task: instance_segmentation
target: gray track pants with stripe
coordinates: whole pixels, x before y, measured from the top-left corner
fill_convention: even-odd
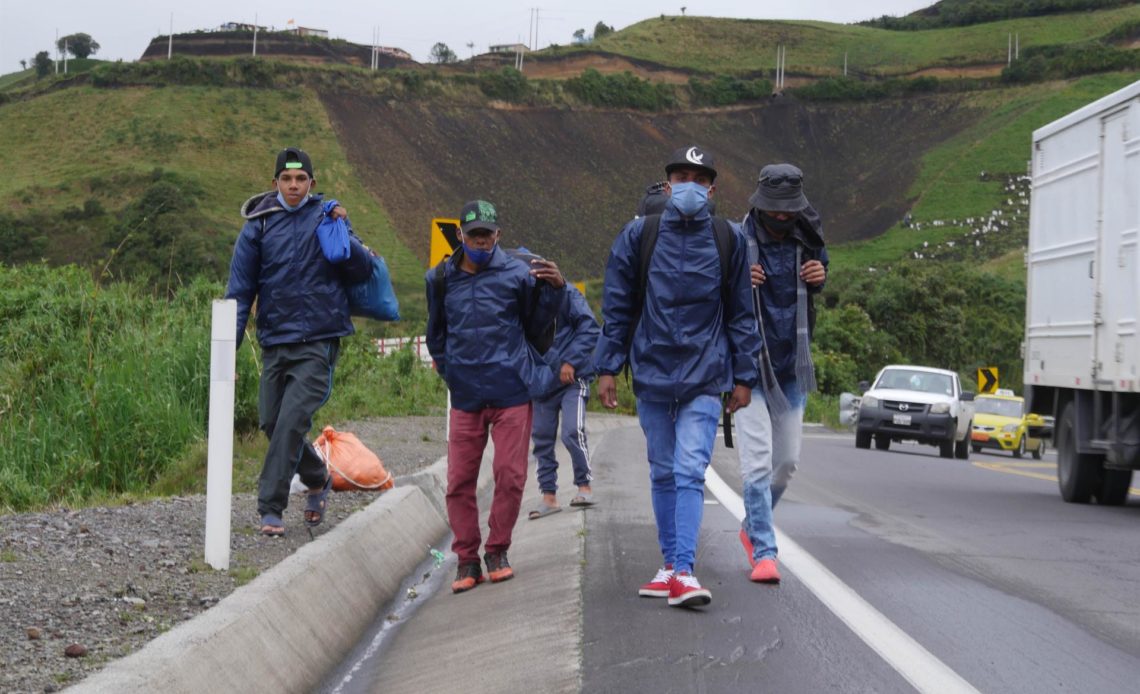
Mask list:
[[[576,486],[588,485],[592,478],[585,426],[585,412],[590,390],[589,380],[577,379],[574,383],[565,386],[546,398],[535,400],[532,430],[533,452],[537,462],[537,476],[540,492],[553,494],[557,489],[557,464],[555,453],[559,414],[563,415],[561,441],[570,453],[574,474],[574,482]]]

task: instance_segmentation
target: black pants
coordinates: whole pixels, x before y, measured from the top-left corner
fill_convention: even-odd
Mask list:
[[[314,414],[327,400],[331,393],[334,371],[339,351],[339,339],[271,346],[263,350],[263,366],[259,395],[259,414],[260,426],[270,441],[260,476],[258,490],[258,514],[282,514],[288,503],[288,495],[293,473],[298,473],[302,482],[310,488],[319,488],[325,483],[327,473],[325,464],[307,440]]]

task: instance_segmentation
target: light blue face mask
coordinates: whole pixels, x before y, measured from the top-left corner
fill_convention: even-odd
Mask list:
[[[708,188],[696,182],[683,182],[679,183],[671,183],[671,203],[682,216],[691,218],[696,216],[706,209],[708,205]]]
[[[277,199],[278,201],[284,209],[290,212],[294,212],[300,209],[308,201],[309,195],[307,194],[297,206],[289,206],[280,190],[277,194]]]

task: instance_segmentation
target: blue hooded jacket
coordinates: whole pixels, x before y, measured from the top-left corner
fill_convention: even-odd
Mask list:
[[[779,382],[783,386],[795,383],[796,339],[796,312],[799,269],[796,265],[796,245],[802,245],[801,263],[817,259],[827,268],[829,261],[818,213],[810,207],[810,213],[803,214],[793,233],[781,241],[771,237],[752,212],[744,219],[743,228],[750,245],[755,245],[759,263],[764,269],[767,280],[759,288],[762,319],[764,323],[764,337],[773,369]],[[808,286],[809,295],[820,292],[823,288],[822,284],[816,287]]]
[[[553,344],[543,357],[555,374],[559,374],[563,364],[568,363],[575,368],[575,379],[591,380],[595,374],[593,358],[600,333],[600,327],[591,309],[583,296],[573,285],[567,284],[565,290],[565,298],[560,308],[556,322],[557,327]],[[549,396],[563,387],[560,381],[553,391],[547,392],[543,396]]]
[[[535,292],[536,281],[525,264],[511,257],[496,245],[489,262],[474,274],[459,268],[459,256],[453,256],[444,263],[444,292],[442,304],[438,299],[433,285],[436,269],[432,267],[425,276],[428,306],[427,345],[438,372],[445,380],[451,393],[451,406],[461,411],[476,412],[486,408],[505,408],[525,403],[556,387],[557,379],[553,371],[526,339],[524,329],[535,335],[553,320],[565,296],[563,288],[556,288],[544,282]]]
[[[321,195],[312,195],[296,212],[289,212],[279,204],[275,190],[253,196],[243,204],[241,213],[246,220],[235,245],[225,298],[237,300],[237,345],[241,345],[245,328],[254,299],[258,301],[257,338],[261,347],[321,340],[353,334],[354,328],[350,318],[346,285],[366,280],[371,272],[370,252],[350,230],[350,258],[336,266],[325,259],[315,232],[322,215]]]
[[[628,355],[636,397],[658,402],[687,402],[699,395],[716,395],[730,391],[735,383],[754,388],[759,379],[755,356],[761,345],[753,310],[744,236],[735,225],[730,267],[724,269],[729,278],[728,306],[722,306],[722,270],[711,218],[707,211],[690,220],[685,220],[668,204],[660,219],[657,243],[648,264],[646,293],[639,322],[635,325],[640,279],[640,244],[645,219],[635,219],[625,226],[613,244],[607,264],[603,304],[604,324],[595,359],[598,374],[617,374],[627,361],[626,344],[631,328],[633,332]]]

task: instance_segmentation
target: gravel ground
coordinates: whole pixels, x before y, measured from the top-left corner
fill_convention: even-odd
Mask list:
[[[54,511],[0,516],[0,692],[55,692],[82,679],[113,660],[132,653],[163,632],[211,607],[238,587],[277,563],[311,538],[301,519],[303,501],[294,495],[285,516],[287,534],[283,539],[259,536],[255,494],[233,495],[233,541],[229,573],[214,572],[204,561],[205,496],[178,497],[124,506]],[[387,418],[344,425],[381,456],[386,468],[398,477],[426,467],[446,453],[442,417]],[[343,493],[331,495],[328,517],[313,533],[318,537],[376,498],[373,493]]]

